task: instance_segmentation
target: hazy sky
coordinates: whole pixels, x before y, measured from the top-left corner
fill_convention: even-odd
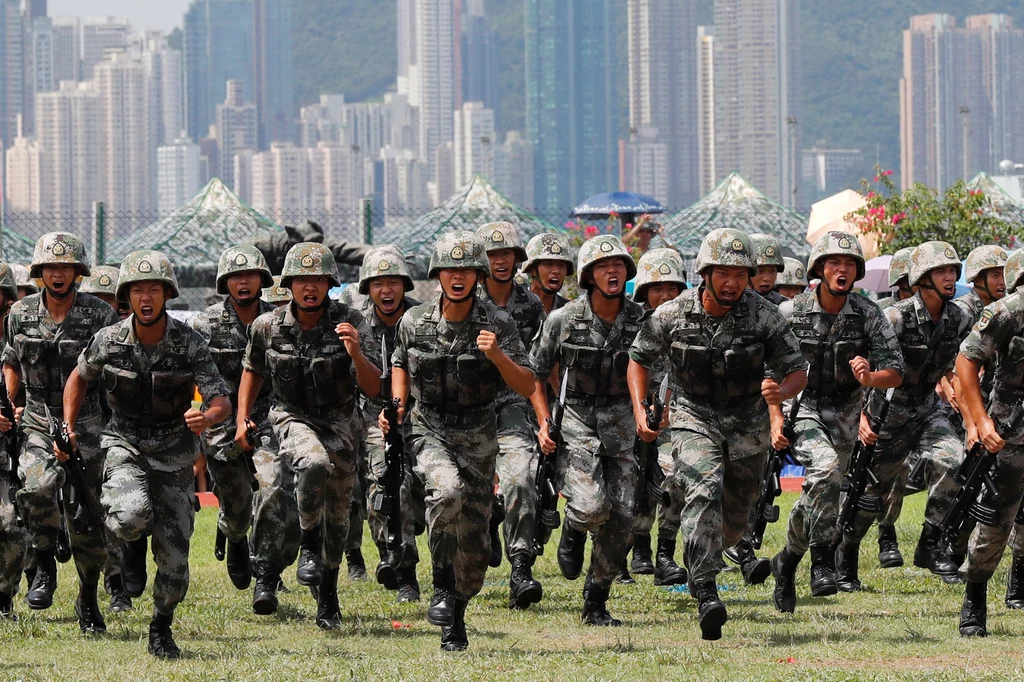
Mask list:
[[[181,26],[183,16],[191,0],[49,0],[49,16],[77,16],[83,18],[91,16],[112,16],[128,19],[131,23],[134,30],[141,31],[147,29],[160,29],[166,32],[177,26]]]

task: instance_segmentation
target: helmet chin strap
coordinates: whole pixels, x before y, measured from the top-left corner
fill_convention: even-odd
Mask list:
[[[244,299],[239,299],[231,296],[233,302],[238,306],[243,308],[247,308],[257,304],[261,297],[261,292],[258,292],[256,296],[254,296]]]
[[[561,288],[553,290],[548,288],[542,283],[538,282],[539,286],[543,292],[547,295],[554,295],[558,293],[561,289]]]
[[[295,304],[298,309],[303,312],[308,314],[315,313],[325,308],[328,304],[329,298],[325,296],[321,302],[315,306],[303,306],[296,302]]]
[[[166,307],[162,307],[160,312],[152,321],[148,322],[141,320],[138,315],[134,315],[134,322],[139,325],[145,328],[153,327],[161,322],[166,315]]]
[[[624,289],[617,294],[612,295],[607,293],[600,287],[595,284],[594,287],[600,294],[604,299],[611,300],[620,299],[625,297],[625,291]]]
[[[919,285],[922,289],[929,289],[935,292],[938,297],[944,302],[952,301],[955,297],[955,287],[953,293],[947,294],[940,292],[934,283],[933,275],[929,271],[927,278],[928,283],[920,282]]]
[[[69,286],[63,292],[58,292],[54,290],[48,286],[46,286],[45,289],[48,295],[53,297],[53,298],[61,300],[66,298],[74,291],[74,287]]]
[[[834,297],[838,298],[842,298],[846,297],[851,293],[853,288],[853,284],[851,283],[849,288],[845,290],[839,290],[835,289],[826,281],[825,285],[830,294]]]
[[[500,279],[492,274],[490,276],[491,279],[500,284],[505,284],[513,281],[515,275],[514,273],[506,279]]]
[[[726,308],[731,308],[739,302],[739,297],[735,300],[727,301],[720,298],[715,290],[710,277],[705,280],[706,288],[711,294],[716,303],[720,306]]]

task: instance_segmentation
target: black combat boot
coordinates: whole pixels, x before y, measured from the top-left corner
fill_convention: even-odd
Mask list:
[[[1024,557],[1014,556],[1010,570],[1008,574],[1007,587],[1007,591],[1005,601],[1006,607],[1012,609],[1024,609]]]
[[[619,572],[615,580],[616,583],[630,585],[635,584],[635,581],[629,572],[629,557],[628,559],[629,550],[628,547],[624,556],[623,556]]]
[[[837,594],[838,588],[835,576],[835,555],[830,544],[810,545],[811,565],[810,569],[811,579],[811,593],[813,597],[831,596]]]
[[[37,550],[35,551],[36,563],[36,571],[27,596],[27,603],[32,610],[43,610],[51,607],[53,600],[53,596],[57,586],[57,569],[54,550]]]
[[[147,567],[148,539],[145,535],[134,541],[123,543],[122,555],[121,576],[126,594],[131,598],[139,598],[145,590],[147,582]]]
[[[243,537],[241,540],[228,542],[226,558],[226,564],[229,577],[233,585],[239,590],[249,589],[252,578],[249,546],[247,538]]]
[[[771,573],[771,565],[768,559],[757,557],[751,543],[746,540],[742,540],[734,546],[724,551],[724,556],[739,565],[745,584],[750,585],[758,585],[763,583]]]
[[[165,659],[178,659],[181,655],[181,651],[174,641],[171,628],[173,620],[173,614],[164,615],[159,613],[155,613],[149,627],[149,639],[148,652],[154,656]]]
[[[941,576],[942,581],[947,584],[965,584],[966,581],[959,575],[959,567],[963,564],[966,557],[966,552],[958,552],[950,548],[949,553],[950,560],[957,569],[956,573]]]
[[[387,546],[379,543],[378,548],[380,556],[380,561],[375,570],[375,576],[377,583],[389,590],[396,590],[399,586],[399,582],[398,569],[390,565],[387,560],[388,554]]]
[[[0,620],[6,620],[16,621],[18,620],[17,616],[13,613],[13,599],[12,595],[0,591]]]
[[[962,637],[987,637],[986,621],[987,617],[987,582],[976,583],[967,581],[966,585],[959,626],[959,632]]]
[[[110,596],[110,605],[109,609],[111,613],[120,613],[132,609],[132,603],[131,599],[127,594],[120,574],[114,574],[105,577],[105,586],[106,590]]]
[[[298,584],[309,587],[315,587],[320,585],[323,579],[321,532],[319,528],[314,530],[303,530],[301,539],[299,563],[296,575]]]
[[[881,568],[895,568],[904,566],[904,559],[899,548],[895,527],[890,525],[879,525],[878,530],[879,562]]]
[[[674,534],[670,535],[659,535],[655,560],[654,575],[654,586],[666,586],[686,584],[688,577],[686,569],[676,564],[674,557],[676,542]]]
[[[80,629],[83,634],[101,634],[106,632],[106,627],[97,600],[98,580],[87,583],[82,582],[75,605],[75,609]]]
[[[557,559],[560,571],[567,580],[575,580],[580,576],[585,558],[586,538],[586,532],[573,529],[566,516],[557,552]]]
[[[859,591],[863,588],[858,576],[859,564],[859,543],[851,543],[844,539],[836,550],[835,561],[835,574],[838,591],[849,592]]]
[[[416,567],[413,565],[400,567],[397,573],[398,585],[396,602],[403,603],[419,602],[421,598],[420,589],[416,574]]]
[[[455,620],[455,607],[456,601],[455,592],[456,580],[453,566],[434,566],[433,571],[434,594],[427,612],[427,621],[433,625],[443,627],[453,627]]]
[[[501,524],[504,519],[504,507],[496,504],[491,516],[489,524],[490,553],[489,562],[489,567],[497,567],[501,565],[502,559],[502,548],[500,532],[500,528]],[[501,513],[498,513],[499,509]]]
[[[465,622],[465,613],[469,602],[465,600],[455,600],[454,605],[454,619],[452,625],[448,626],[443,626],[441,632],[441,651],[452,652],[465,651],[468,647],[468,637]]]
[[[604,627],[617,627],[622,625],[621,621],[611,616],[607,609],[607,602],[611,588],[594,585],[591,577],[588,573],[585,583],[583,593],[584,601],[581,616],[581,622],[585,625]]]
[[[366,581],[368,577],[366,571],[365,563],[360,549],[354,549],[345,551],[347,570],[349,581],[358,582]]]
[[[633,539],[633,544],[632,559],[630,567],[634,574],[643,575],[652,575],[656,572],[652,558],[651,539],[650,534],[634,534]]]
[[[954,575],[958,572],[958,568],[949,557],[946,546],[941,540],[941,529],[931,523],[925,522],[922,528],[920,539],[914,554],[914,566],[927,569],[935,575],[944,576]]]
[[[258,615],[269,615],[275,613],[279,605],[277,593],[280,580],[280,571],[267,562],[258,562],[257,567],[257,576],[253,596],[253,612]]]
[[[797,601],[795,586],[795,573],[803,555],[792,552],[785,546],[770,562],[771,571],[775,580],[775,587],[773,591],[773,602],[777,610],[783,613],[791,613],[795,612]]]
[[[702,639],[712,641],[721,639],[722,633],[721,629],[728,617],[725,605],[720,601],[715,580],[708,580],[693,584],[693,592],[698,602],[699,623],[702,631]]]
[[[509,582],[510,587],[509,608],[515,610],[526,610],[530,605],[541,602],[543,594],[542,584],[532,577],[532,565],[533,561],[531,557],[518,554],[510,558],[512,566]]]
[[[323,630],[332,630],[341,626],[341,617],[337,588],[340,569],[336,567],[332,569],[324,569],[322,581],[318,587],[317,599],[316,625]]]

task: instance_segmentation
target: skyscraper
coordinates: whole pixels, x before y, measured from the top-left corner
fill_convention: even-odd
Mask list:
[[[78,18],[65,18],[59,17],[52,20],[54,37],[54,78],[57,84],[64,80],[81,81],[81,27]]]
[[[699,195],[706,194],[717,185],[719,180],[715,147],[716,138],[715,99],[714,31],[712,27],[698,27],[697,47],[698,61],[698,103]]]
[[[526,43],[526,105],[528,138],[533,144],[535,167],[535,200],[538,207],[567,210],[593,194],[614,189],[617,183],[617,91],[615,80],[614,0],[537,0],[525,3]]]
[[[497,38],[490,26],[484,0],[465,0],[461,21],[462,98],[464,102],[482,102],[485,108],[495,111],[495,121],[497,126],[497,110],[500,105]]]
[[[17,134],[17,117],[23,113],[24,99],[24,75],[22,21],[18,0],[0,0],[0,139],[5,147],[11,146]]]
[[[534,198],[534,160],[532,143],[523,139],[520,131],[508,131],[504,145],[499,148],[495,158],[495,176],[494,185],[508,199],[519,206],[532,207],[536,205]]]
[[[967,79],[971,89],[969,132],[969,174],[981,170],[995,174],[1001,161],[1024,159],[1024,30],[1014,27],[1011,17],[1003,14],[988,14],[966,17],[967,66],[971,77]]]
[[[158,210],[162,214],[170,213],[194,196],[201,188],[200,147],[187,138],[180,138],[167,145],[159,147],[157,151],[158,168],[157,175]]]
[[[253,0],[194,0],[184,18],[183,39],[185,70],[186,114],[188,136],[194,140],[200,140],[206,136],[210,125],[215,122],[217,104],[222,101],[227,81],[236,80],[243,84],[244,101],[254,102],[253,33]]]
[[[460,188],[470,182],[476,174],[480,174],[491,182],[495,180],[495,149],[499,146],[495,129],[495,118],[493,110],[484,107],[483,102],[465,102],[461,110],[454,112],[454,188]]]
[[[53,91],[56,87],[54,55],[54,34],[52,20],[45,16],[38,16],[29,20],[26,12],[24,27],[25,31],[24,54],[24,81],[23,132],[30,136],[34,131],[34,106],[36,93]]]
[[[787,206],[795,206],[800,200],[795,194],[801,91],[800,48],[800,20],[798,0],[716,0],[714,8],[715,22],[715,90],[716,162],[719,175],[735,171],[771,198]]]
[[[36,95],[36,135],[41,155],[42,212],[88,215],[94,201],[104,200],[103,132],[100,99],[94,82],[78,83],[64,80],[57,91]]]
[[[105,50],[112,49],[126,48],[131,30],[130,24],[126,21],[117,19],[113,17],[91,17],[86,20],[83,33],[83,77],[87,80],[92,79],[94,67],[104,61]]]
[[[638,155],[653,161],[651,143],[663,143],[667,152],[667,176],[648,177],[642,173],[633,175],[642,185],[628,188],[654,196],[673,208],[692,204],[697,198],[699,165],[697,144],[699,118],[697,110],[698,78],[696,43],[697,38],[696,5],[690,0],[629,0],[627,8],[628,26],[630,127],[633,132],[645,128],[649,134],[643,150],[638,150]],[[655,166],[645,162],[634,164],[634,170],[648,168],[653,171]]]
[[[277,141],[293,141],[295,112],[292,36],[292,0],[253,0],[254,88],[254,101],[257,107],[260,149],[266,149],[269,143]]]
[[[34,139],[18,136],[5,152],[6,162],[5,194],[7,209],[12,213],[38,213],[42,211],[41,155],[38,144]]]
[[[217,106],[217,137],[219,146],[220,168],[220,178],[229,188],[234,185],[234,155],[243,150],[257,150],[258,139],[256,106],[252,103],[244,100],[242,83],[238,81],[228,81],[226,85],[226,100]]]
[[[147,32],[142,58],[150,91],[151,126],[154,137],[154,147],[171,144],[180,137],[185,128],[184,121],[184,87],[182,75],[182,55],[180,51],[168,47],[165,37],[159,31]]]

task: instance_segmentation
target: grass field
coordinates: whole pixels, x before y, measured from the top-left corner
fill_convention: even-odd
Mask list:
[[[46,612],[30,612],[19,594],[17,624],[0,620],[0,680],[179,679],[188,680],[381,679],[585,680],[590,679],[1024,679],[1024,613],[1008,611],[1002,604],[1008,555],[990,586],[988,639],[968,642],[958,637],[956,628],[962,591],[916,568],[879,570],[873,530],[864,545],[861,563],[865,593],[813,600],[809,596],[806,559],[801,568],[800,601],[796,615],[780,616],[770,604],[771,585],[746,588],[735,570],[720,575],[720,583],[730,616],[720,643],[701,642],[695,618],[695,602],[687,595],[652,586],[650,576],[640,577],[636,586],[614,586],[609,610],[625,622],[620,629],[584,628],[577,623],[583,580],[570,583],[559,577],[551,544],[536,571],[545,588],[545,600],[525,613],[507,610],[507,564],[491,570],[482,594],[472,602],[467,616],[471,649],[462,655],[439,652],[439,631],[424,620],[425,604],[400,605],[375,583],[350,584],[343,576],[340,591],[344,623],[340,630],[324,634],[313,624],[314,605],[308,591],[296,587],[293,568],[284,577],[291,591],[283,595],[281,608],[274,617],[256,617],[250,609],[251,592],[238,592],[230,585],[224,566],[213,559],[214,511],[205,509],[198,517],[192,552],[192,589],[178,612],[174,633],[186,656],[178,662],[160,662],[146,654],[146,631],[152,603],[147,594],[128,614],[107,615],[108,633],[99,639],[80,636],[74,613],[74,572],[70,565],[61,566],[56,605]],[[900,545],[908,559],[916,542],[924,499],[920,494],[908,500],[899,529]],[[770,527],[767,545],[772,553],[780,547],[784,528],[781,522]],[[429,563],[420,563],[419,577],[428,597]],[[782,497],[786,514],[796,495]],[[377,559],[370,549],[367,562]]]

